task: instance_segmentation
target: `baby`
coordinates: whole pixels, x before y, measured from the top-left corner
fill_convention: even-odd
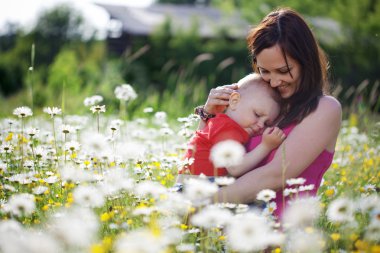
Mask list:
[[[238,81],[238,90],[232,93],[229,99],[229,105],[223,114],[218,114],[214,117],[207,120],[206,125],[203,129],[196,131],[195,135],[191,140],[184,158],[194,158],[194,162],[190,165],[184,167],[179,173],[179,183],[187,174],[196,175],[203,174],[210,177],[232,175],[230,176],[239,177],[255,167],[269,154],[271,150],[278,147],[285,138],[285,134],[278,127],[272,127],[280,113],[281,96],[273,89],[257,74],[252,73]],[[262,142],[253,150],[245,154],[241,163],[235,166],[227,168],[215,168],[210,159],[210,152],[213,146],[218,143],[225,140],[234,140],[244,145],[251,137],[259,134],[263,135]]]

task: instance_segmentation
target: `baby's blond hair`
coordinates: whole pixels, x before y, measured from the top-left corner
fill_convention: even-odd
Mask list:
[[[264,81],[260,75],[256,73],[252,73],[247,75],[238,81],[237,86],[238,84],[238,91],[240,94],[242,96],[246,94],[248,90],[253,89],[251,88],[258,89],[265,89],[274,100],[279,104],[282,102],[280,94],[268,84],[268,83]]]

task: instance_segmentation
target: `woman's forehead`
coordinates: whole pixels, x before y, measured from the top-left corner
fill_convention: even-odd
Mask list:
[[[276,45],[275,46],[262,50],[256,57],[256,62],[258,67],[266,68],[275,69],[286,67],[287,67],[287,63],[289,64],[295,60],[288,55],[286,55],[286,60],[283,53],[283,52],[280,47],[281,46]]]

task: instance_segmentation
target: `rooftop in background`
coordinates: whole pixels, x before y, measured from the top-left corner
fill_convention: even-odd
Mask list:
[[[238,13],[230,14],[223,13],[219,10],[208,6],[186,5],[160,4],[155,4],[141,8],[129,6],[104,4],[99,3],[98,5],[104,8],[110,15],[111,20],[110,25],[110,36],[114,38],[119,37],[123,33],[129,34],[133,36],[146,36],[150,34],[161,24],[168,18],[172,21],[174,31],[189,29],[195,21],[199,24],[200,37],[211,38],[217,36],[218,31],[223,30],[230,38],[244,38],[249,30],[249,25],[246,21],[242,19]]]

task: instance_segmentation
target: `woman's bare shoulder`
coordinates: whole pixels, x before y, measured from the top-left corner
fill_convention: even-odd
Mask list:
[[[307,118],[311,119],[315,118],[318,120],[324,119],[327,120],[333,120],[335,119],[338,123],[341,119],[342,112],[342,108],[340,102],[335,98],[331,96],[324,96],[320,98],[318,105],[314,113],[310,114]]]
[[[339,129],[341,123],[342,111],[341,105],[339,101],[335,98],[331,96],[324,96],[320,98],[320,99],[317,107],[315,111],[307,116],[299,125],[301,126],[305,126],[308,128],[313,129],[316,127],[321,128],[325,127],[329,129],[335,128]]]
[[[341,111],[341,105],[339,101],[334,97],[332,96],[326,95],[322,97],[321,97],[319,101],[318,108],[322,107],[323,110],[328,109]]]

